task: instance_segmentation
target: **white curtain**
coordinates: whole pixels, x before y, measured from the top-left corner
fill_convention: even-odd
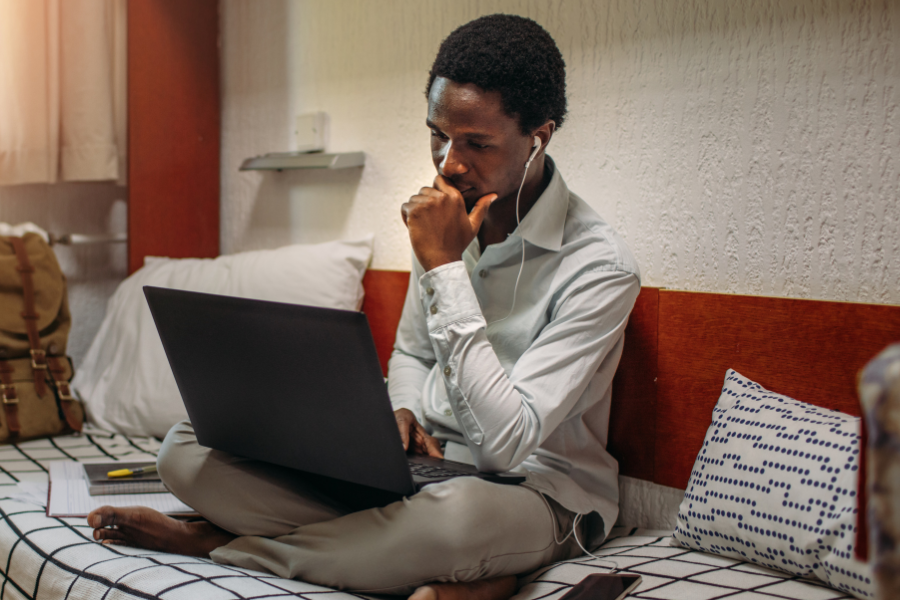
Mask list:
[[[126,170],[126,0],[0,0],[0,185],[65,181],[113,180],[124,186]]]

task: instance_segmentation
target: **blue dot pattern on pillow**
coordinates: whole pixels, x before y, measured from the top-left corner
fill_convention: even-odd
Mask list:
[[[870,566],[854,559],[857,504],[856,487],[860,441],[859,418],[807,404],[767,390],[732,370],[728,370],[723,388],[677,516],[675,537],[683,546],[732,557],[807,577],[815,577],[858,598],[874,598],[874,587]]]

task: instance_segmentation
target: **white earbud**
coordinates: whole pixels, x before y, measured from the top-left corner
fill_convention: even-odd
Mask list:
[[[541,141],[539,137],[535,135],[534,140],[533,150],[526,163],[526,170],[530,165],[533,160],[539,151],[541,147]]]

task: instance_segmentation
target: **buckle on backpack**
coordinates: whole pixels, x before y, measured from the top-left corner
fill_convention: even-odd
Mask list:
[[[18,404],[19,402],[16,393],[15,384],[6,384],[0,383],[0,398],[2,398],[3,404]]]
[[[74,401],[75,397],[71,394],[71,390],[68,382],[64,381],[53,380],[56,386],[59,399],[63,401]]]
[[[33,369],[40,369],[47,370],[46,357],[46,352],[42,349],[31,349],[30,352],[32,358],[31,365]]]

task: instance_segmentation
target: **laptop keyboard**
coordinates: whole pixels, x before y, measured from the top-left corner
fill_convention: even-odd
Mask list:
[[[469,474],[457,471],[410,461],[409,463],[410,471],[414,475],[426,478],[442,478],[457,477],[467,475]]]

